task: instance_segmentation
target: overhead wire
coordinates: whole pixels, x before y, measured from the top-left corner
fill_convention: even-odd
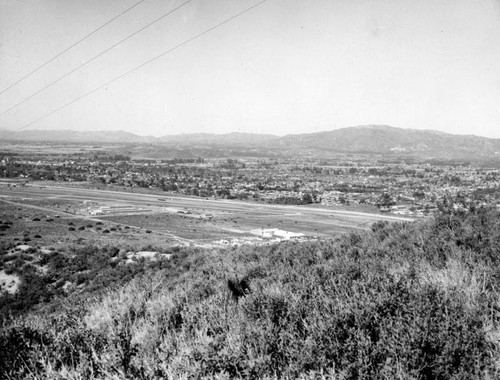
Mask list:
[[[183,7],[189,3],[194,0],[187,0],[178,6],[145,25],[145,26],[137,30],[133,33],[122,39],[116,43],[102,51],[96,55],[82,63],[72,70],[60,77],[46,85],[34,93],[15,104],[4,111],[0,113],[0,117],[6,114],[32,98],[46,90],[70,75],[77,71],[108,52],[116,47],[126,41],[150,27],[157,23],[166,17]]]
[[[103,84],[91,90],[68,102],[53,110],[13,131],[13,133],[22,130],[71,105],[75,103],[97,91],[126,76],[161,58],[184,46],[201,37],[219,28],[235,19],[267,2],[269,0],[261,0],[261,1],[245,9],[202,32],[186,40],[156,56],[133,68]]]
[[[140,0],[111,19],[77,41],[50,59],[46,61],[30,72],[26,74],[15,82],[0,92],[0,96],[27,78],[35,73],[64,54],[96,33],[114,21],[130,11],[146,0]]]

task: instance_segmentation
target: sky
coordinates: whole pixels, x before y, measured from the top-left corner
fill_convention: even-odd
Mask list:
[[[500,0],[268,0],[256,7],[62,109],[57,109],[256,4],[259,0],[192,0],[171,14],[10,111],[4,112],[78,66],[187,0],[145,0],[140,4],[58,58],[0,95],[0,129],[123,130],[142,135],[162,136],[172,134],[207,132],[217,133],[248,132],[280,135],[326,131],[357,125],[382,124],[403,128],[430,129],[444,132],[500,138]],[[0,0],[0,92],[30,72],[134,4],[139,0]]]

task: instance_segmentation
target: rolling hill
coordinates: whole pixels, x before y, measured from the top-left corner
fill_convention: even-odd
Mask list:
[[[44,142],[68,142],[77,143],[82,142],[119,143],[145,143],[155,141],[156,137],[146,136],[141,136],[128,132],[120,130],[116,131],[85,131],[63,130],[32,130],[12,131],[4,129],[0,131],[0,139],[19,141]]]
[[[361,153],[408,156],[420,158],[457,159],[487,159],[500,158],[500,139],[494,139],[469,135],[457,135],[429,130],[404,129],[381,125],[369,125],[363,126],[344,128],[332,131],[307,134],[288,135],[280,139],[281,146],[295,147],[299,149],[313,149],[332,152]]]
[[[232,148],[258,149],[262,151],[290,155],[328,155],[340,153],[365,154],[372,154],[395,157],[411,157],[421,159],[431,159],[500,160],[500,139],[495,139],[470,135],[458,135],[429,130],[404,129],[383,125],[365,125],[338,129],[330,131],[302,134],[291,134],[281,137],[269,134],[244,133],[236,132],[224,134],[207,133],[168,135],[160,137],[142,136],[123,131],[87,131],[83,132],[66,130],[62,131],[26,131],[14,132],[0,129],[0,139],[22,141],[82,142],[121,143],[134,144],[153,143],[157,146],[162,146],[180,149],[204,150],[224,147],[225,154]]]

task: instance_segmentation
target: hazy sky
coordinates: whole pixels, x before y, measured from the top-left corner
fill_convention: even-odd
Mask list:
[[[240,17],[29,127],[28,129],[126,130],[134,133],[157,135],[198,132],[225,133],[235,131],[279,134],[314,132],[364,124],[385,124],[404,128],[433,129],[452,133],[481,135],[500,138],[500,0],[269,0]],[[189,4],[0,118],[0,128],[18,129],[41,116],[258,2],[247,0],[192,0]],[[0,0],[0,91],[133,4],[139,0]],[[0,113],[184,1],[180,0],[147,0],[81,44],[0,96]]]

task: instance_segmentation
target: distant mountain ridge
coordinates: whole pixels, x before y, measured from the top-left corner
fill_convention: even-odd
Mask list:
[[[115,131],[85,131],[63,130],[33,130],[13,131],[2,129],[4,130],[0,130],[0,139],[22,141],[45,142],[85,142],[118,143],[133,143],[152,142],[157,140],[157,138],[153,136],[141,136],[121,130]]]
[[[266,144],[272,141],[279,139],[279,137],[274,135],[268,134],[245,133],[241,132],[232,132],[224,134],[204,133],[186,134],[176,135],[167,135],[159,138],[160,142],[171,143],[178,143],[182,144],[188,141],[191,143],[206,144],[222,144],[237,145],[260,144]]]
[[[294,135],[287,135],[280,140],[281,145],[296,146],[302,149],[306,148],[349,153],[395,154],[429,158],[452,159],[466,158],[471,159],[485,159],[500,158],[500,139],[495,139],[470,135],[458,135],[429,130],[403,129],[382,125],[368,125],[364,126],[352,127],[338,129],[333,131]]]
[[[22,141],[43,142],[68,142],[123,143],[132,144],[151,143],[179,148],[229,147],[259,149],[290,154],[302,154],[306,152],[319,154],[350,153],[359,153],[422,158],[429,159],[491,159],[500,160],[500,139],[495,139],[470,135],[458,135],[429,130],[403,129],[384,125],[366,125],[343,128],[330,131],[301,134],[291,134],[281,137],[270,134],[263,134],[235,132],[224,134],[202,133],[175,135],[168,135],[160,137],[142,136],[123,131],[89,131],[85,132],[66,130],[51,131],[29,130],[16,132],[0,129],[0,139]]]

